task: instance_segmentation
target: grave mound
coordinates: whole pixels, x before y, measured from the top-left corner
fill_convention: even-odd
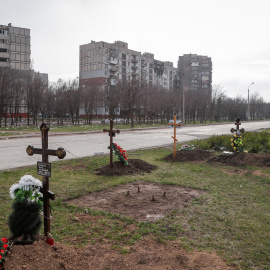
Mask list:
[[[110,164],[100,168],[95,171],[97,175],[107,175],[111,176],[128,175],[132,175],[142,173],[148,173],[157,168],[155,165],[152,165],[142,160],[138,159],[129,159],[128,161],[128,165],[124,165],[119,161],[113,163],[113,167],[111,169]]]
[[[211,155],[211,153],[205,150],[201,149],[197,149],[195,150],[177,151],[176,154],[175,158],[173,157],[173,153],[164,157],[165,162],[166,161],[177,162],[198,161],[201,161],[206,159],[210,157]]]
[[[266,167],[270,166],[270,155],[268,154],[248,153],[235,153],[231,155],[224,154],[213,157],[209,159],[208,160],[209,163],[221,163],[232,166],[251,166],[262,167]]]
[[[186,188],[175,185],[168,185],[151,182],[147,182],[138,180],[138,181],[113,187],[97,192],[93,192],[72,200],[66,201],[69,204],[94,209],[100,211],[105,211],[113,213],[117,213],[131,218],[141,222],[150,221],[150,222],[158,220],[164,217],[172,211],[179,209],[183,209],[185,205],[190,204],[194,199],[200,197],[207,192],[199,189]]]

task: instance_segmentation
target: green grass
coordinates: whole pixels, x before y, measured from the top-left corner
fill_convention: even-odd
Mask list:
[[[112,177],[97,175],[93,174],[94,169],[109,163],[109,156],[89,157],[52,163],[52,176],[50,180],[50,188],[56,195],[56,200],[51,203],[54,210],[51,228],[55,240],[71,245],[75,244],[79,246],[97,242],[111,243],[113,247],[123,254],[127,254],[131,245],[150,233],[160,242],[170,241],[178,239],[187,250],[204,250],[211,251],[215,250],[229,263],[235,264],[243,269],[269,269],[270,239],[270,184],[269,179],[270,169],[260,167],[261,175],[251,173],[259,168],[247,167],[242,174],[229,175],[223,171],[234,169],[228,166],[190,163],[169,163],[162,161],[162,158],[173,150],[162,148],[151,150],[137,151],[135,155],[130,154],[128,158],[138,158],[158,166],[157,170],[147,174],[130,176]],[[206,190],[207,194],[195,200],[190,204],[185,205],[184,209],[171,212],[165,218],[153,223],[140,223],[128,218],[119,215],[88,209],[88,214],[85,214],[85,209],[66,204],[65,200],[121,184],[135,181],[142,180]],[[7,224],[8,217],[11,212],[12,201],[9,196],[9,189],[12,184],[17,182],[23,174],[30,174],[38,178],[36,174],[36,166],[0,172],[0,213],[0,237],[10,235]],[[86,218],[78,222],[77,215],[79,219],[83,213]]]
[[[107,129],[109,128],[109,124],[101,125],[103,124],[84,125],[83,121],[80,125],[70,125],[72,124],[60,126],[54,126],[56,125],[50,127],[50,132],[60,132],[58,133],[67,132],[74,132],[95,131],[102,131],[104,128]],[[40,131],[39,127],[33,126],[19,126],[17,127],[13,126],[10,126],[6,127],[1,127],[0,129],[0,133],[1,135],[1,131],[6,132],[10,131],[31,132],[36,132]],[[167,128],[167,125],[157,124],[139,124],[135,123],[133,128],[146,128],[161,127],[166,126]],[[129,129],[131,128],[130,124],[123,124],[115,123],[113,128],[122,129]]]
[[[264,130],[260,132],[246,132],[242,135],[243,145],[244,149],[251,153],[270,153],[270,133]],[[232,135],[216,135],[204,140],[195,140],[190,142],[190,144],[192,144],[200,148],[205,149],[217,149],[221,147],[223,147],[228,151],[233,151],[230,140],[232,137]]]

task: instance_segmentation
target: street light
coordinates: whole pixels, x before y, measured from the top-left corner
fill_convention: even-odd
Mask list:
[[[185,98],[184,91],[185,93],[184,88],[184,79],[185,73],[184,73],[186,68],[192,64],[193,62],[191,61],[190,63],[183,68],[182,79],[182,92],[183,90],[182,99],[183,97],[182,104],[182,111],[183,109],[182,116],[182,124],[185,125]]]
[[[248,109],[247,116],[247,120],[249,120],[250,116],[250,110],[249,97],[249,88],[255,83],[253,82],[249,85],[248,90]]]

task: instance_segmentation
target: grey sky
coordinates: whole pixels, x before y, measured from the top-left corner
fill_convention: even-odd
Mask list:
[[[172,61],[176,68],[178,56],[189,53],[206,55],[212,58],[213,66],[213,85],[221,85],[229,97],[240,95],[247,98],[247,88],[252,82],[256,83],[250,87],[250,95],[257,91],[266,101],[270,101],[270,38],[269,31],[270,21],[268,0],[192,0],[188,1],[178,0],[169,0],[165,1],[155,0],[31,0],[9,0],[1,2],[0,17],[0,24],[5,25],[12,22],[12,25],[31,29],[31,50],[35,71],[49,73],[49,80],[54,81],[59,78],[68,79],[77,78],[79,71],[79,45],[90,43],[90,40],[112,42],[119,40],[127,42],[130,49],[154,53],[156,59],[163,61]]]

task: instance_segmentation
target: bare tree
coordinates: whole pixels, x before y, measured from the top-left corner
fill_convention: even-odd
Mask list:
[[[8,105],[8,100],[10,89],[11,79],[11,75],[8,69],[6,68],[0,68],[0,128],[1,126],[4,111],[5,113]],[[6,125],[6,116],[5,118],[5,127]]]

